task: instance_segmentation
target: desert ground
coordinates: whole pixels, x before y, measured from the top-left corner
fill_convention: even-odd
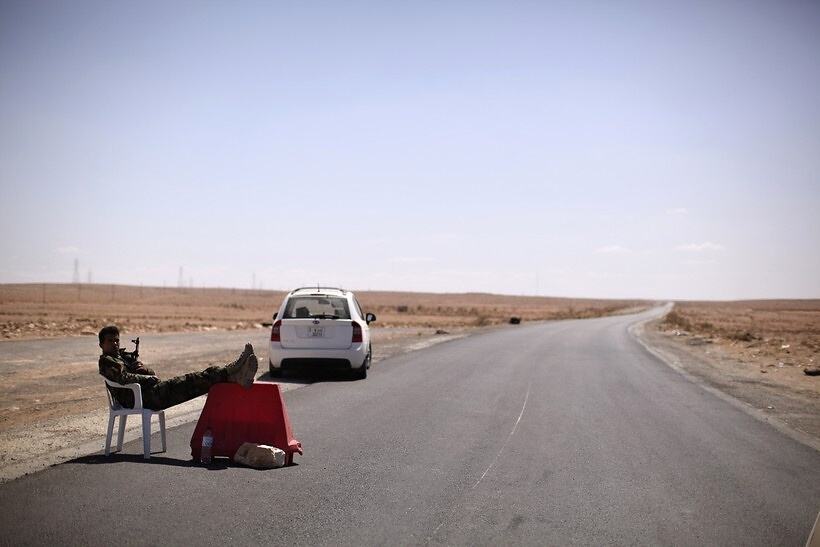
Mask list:
[[[748,369],[759,374],[771,374],[775,381],[798,385],[815,385],[806,381],[804,369],[818,366],[820,362],[820,300],[773,300],[767,301],[709,302],[678,302],[660,325],[664,331],[685,339],[685,343],[691,346],[718,345],[729,355],[745,363]]]

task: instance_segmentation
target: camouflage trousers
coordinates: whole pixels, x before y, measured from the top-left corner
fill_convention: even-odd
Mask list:
[[[225,366],[212,366],[202,371],[190,373],[161,381],[149,389],[142,389],[143,407],[154,410],[163,410],[193,399],[207,393],[212,385],[227,381],[228,374]]]

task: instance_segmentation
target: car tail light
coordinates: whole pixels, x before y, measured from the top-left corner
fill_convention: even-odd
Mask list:
[[[362,334],[362,328],[355,320],[352,324],[352,336],[351,343],[360,343],[363,341]]]
[[[272,328],[270,341],[274,341],[279,342],[281,341],[280,333],[281,325],[281,320],[278,320],[273,323]]]

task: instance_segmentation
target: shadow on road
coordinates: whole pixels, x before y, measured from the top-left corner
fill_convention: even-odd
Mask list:
[[[184,460],[162,456],[152,455],[150,459],[146,460],[141,454],[118,454],[114,453],[107,457],[101,454],[85,456],[64,462],[64,464],[81,464],[90,465],[109,464],[126,462],[133,463],[138,463],[150,465],[163,465],[177,467],[204,468],[213,471],[219,471],[231,468],[237,468],[260,471],[271,471],[268,469],[256,469],[243,465],[234,463],[230,458],[218,457],[213,459],[212,463],[208,465],[204,465],[191,459]],[[284,466],[284,468],[298,466],[298,463],[294,462],[292,464]]]
[[[211,465],[205,466],[191,459],[183,460],[162,456],[153,455],[147,460],[143,458],[142,454],[113,454],[106,456],[100,454],[85,456],[68,461],[64,464],[84,464],[89,465],[108,464],[125,462],[136,463],[141,463],[149,465],[163,465],[179,467],[206,467],[212,470],[223,470],[234,466],[230,459],[222,458],[215,458]]]
[[[311,384],[321,382],[348,382],[357,381],[357,379],[352,377],[348,372],[340,371],[303,370],[299,371],[286,371],[282,377],[272,377],[269,371],[255,379],[259,381],[271,382],[285,384]]]

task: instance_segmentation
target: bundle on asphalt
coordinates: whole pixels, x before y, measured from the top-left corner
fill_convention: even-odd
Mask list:
[[[284,451],[278,448],[272,446],[255,444],[246,442],[240,446],[233,458],[234,462],[238,463],[259,469],[268,469],[282,467],[285,465],[286,455]]]

